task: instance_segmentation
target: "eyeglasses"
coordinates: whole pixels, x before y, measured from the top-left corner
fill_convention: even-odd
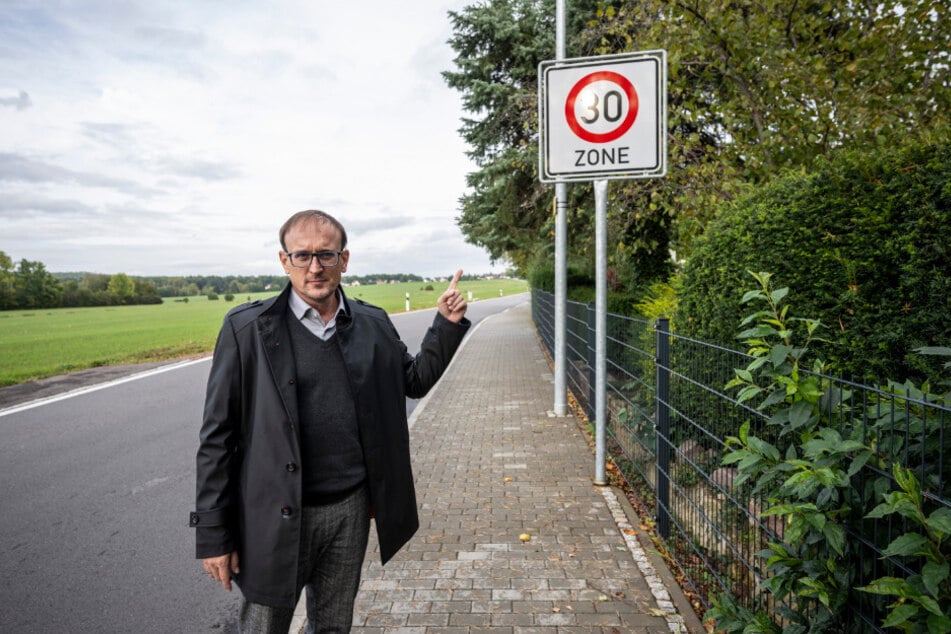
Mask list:
[[[314,257],[321,267],[334,267],[338,265],[340,261],[341,251],[325,250],[314,252],[299,251],[293,252],[286,252],[291,264],[295,267],[300,268],[309,268]]]

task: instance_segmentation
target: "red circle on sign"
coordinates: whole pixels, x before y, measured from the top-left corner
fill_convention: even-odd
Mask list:
[[[568,95],[565,106],[565,113],[567,124],[576,135],[583,140],[594,143],[605,143],[613,141],[624,135],[632,126],[637,116],[639,103],[636,91],[633,85],[627,78],[620,74],[612,71],[597,71],[584,77],[574,85]],[[575,102],[583,90],[589,85],[598,81],[607,81],[618,85],[627,95],[629,107],[627,115],[615,129],[602,133],[591,132],[582,127],[575,115]]]

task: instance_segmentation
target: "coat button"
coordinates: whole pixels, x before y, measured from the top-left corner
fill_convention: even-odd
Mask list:
[[[291,516],[293,512],[290,506],[285,506],[281,508],[281,510],[282,518],[286,519],[291,517]]]
[[[295,384],[295,380],[293,379],[291,379],[287,382],[291,385],[293,385]]]
[[[297,464],[293,462],[288,462],[285,467],[288,472],[295,472],[297,469]]]

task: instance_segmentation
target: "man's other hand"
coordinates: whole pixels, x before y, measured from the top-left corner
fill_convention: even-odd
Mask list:
[[[226,591],[232,591],[231,580],[231,573],[237,574],[239,571],[239,561],[237,551],[231,553],[215,557],[205,558],[201,560],[205,570],[213,580],[220,582]]]

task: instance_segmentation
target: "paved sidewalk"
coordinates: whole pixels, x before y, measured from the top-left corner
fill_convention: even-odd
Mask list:
[[[525,634],[540,632],[702,632],[702,627],[646,536],[639,538],[641,532],[629,506],[612,488],[593,486],[594,456],[574,417],[552,418],[553,376],[531,322],[528,302],[480,323],[470,335],[441,382],[414,413],[411,432],[421,527],[412,541],[383,568],[373,534],[355,611],[354,633],[452,634],[478,632]],[[291,632],[297,632],[303,618],[299,615]]]

